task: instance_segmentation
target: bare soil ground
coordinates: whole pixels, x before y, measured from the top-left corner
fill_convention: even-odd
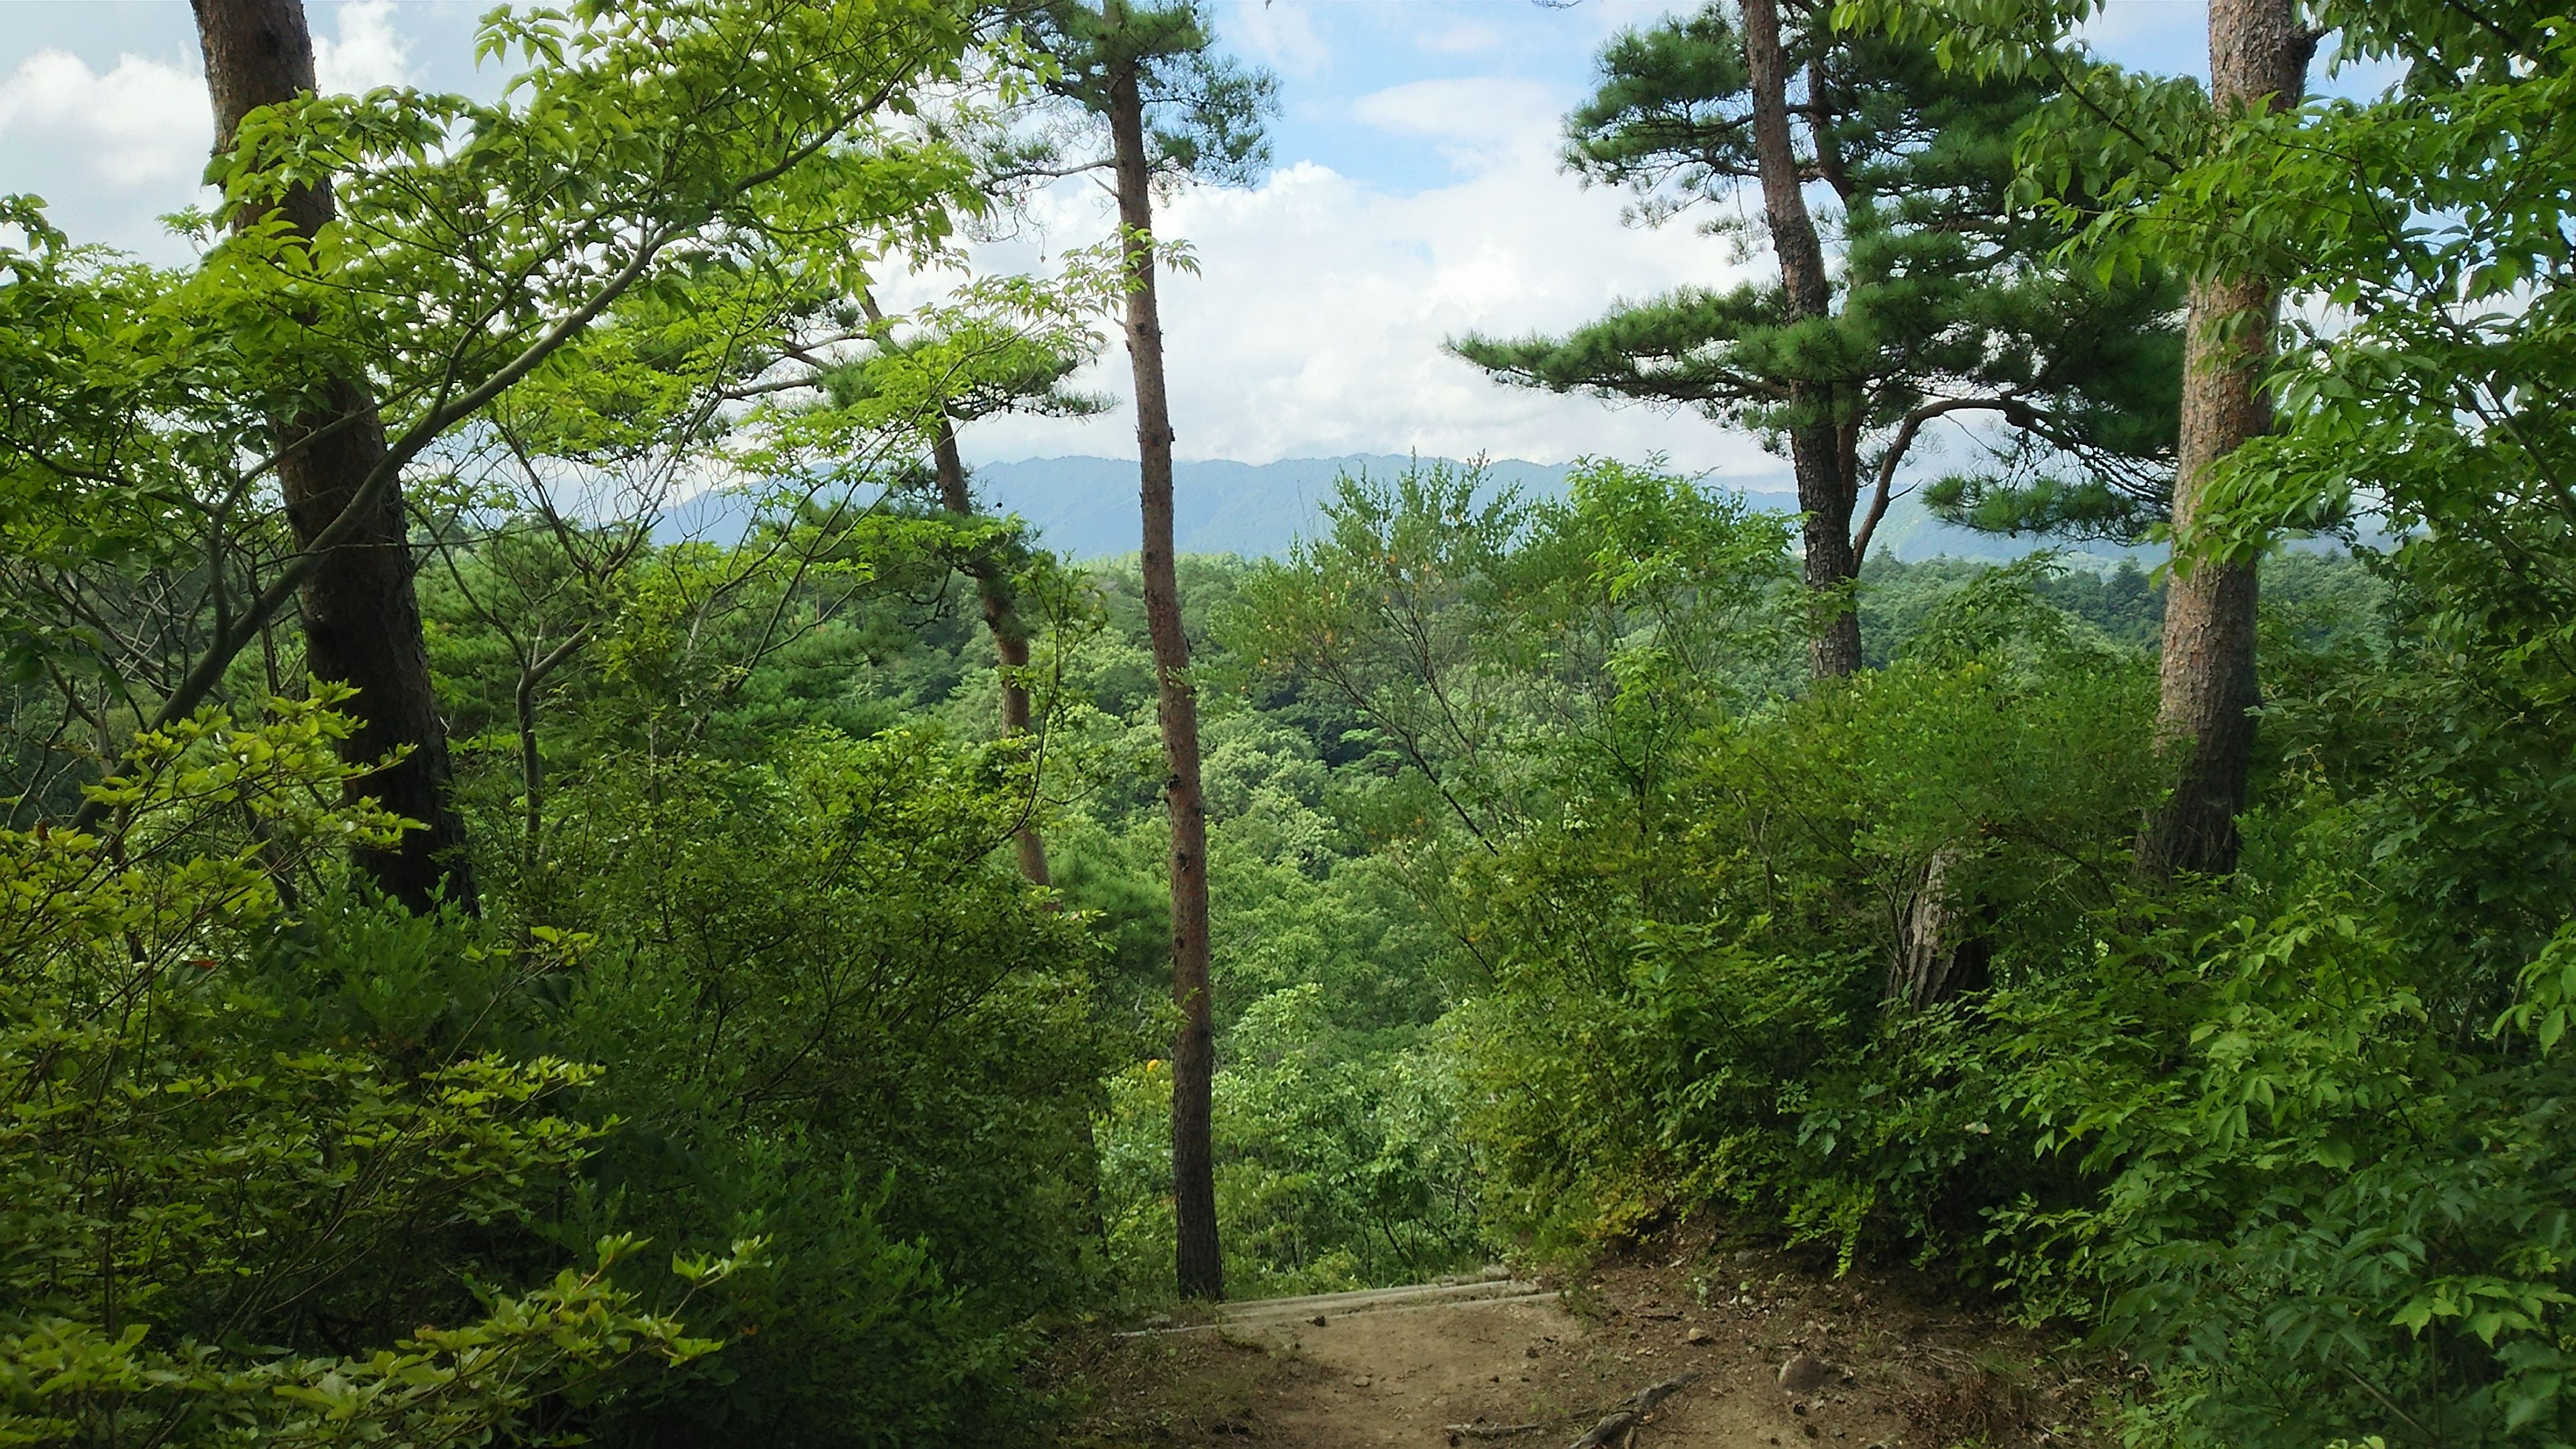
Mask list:
[[[1085,1345],[1063,1370],[1088,1385],[1089,1409],[1071,1443],[1088,1446],[1250,1443],[1292,1449],[1424,1449],[1447,1445],[1564,1449],[1651,1385],[1681,1383],[1621,1440],[1633,1449],[1825,1449],[2050,1449],[2091,1444],[2104,1384],[2039,1338],[1946,1305],[1899,1278],[1829,1278],[1776,1253],[1724,1247],[1703,1236],[1675,1232],[1565,1278],[1509,1279],[1436,1288],[1228,1305],[1208,1323],[1175,1324]]]

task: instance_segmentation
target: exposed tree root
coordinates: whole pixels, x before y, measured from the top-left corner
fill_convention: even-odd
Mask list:
[[[1572,1444],[1568,1449],[1606,1449],[1623,1441],[1660,1402],[1686,1387],[1698,1375],[1688,1374],[1655,1384],[1641,1390],[1619,1409],[1612,1412]]]

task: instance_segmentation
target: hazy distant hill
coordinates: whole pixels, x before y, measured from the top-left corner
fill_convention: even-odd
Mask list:
[[[1344,457],[1293,459],[1258,465],[1227,461],[1180,462],[1175,475],[1176,544],[1182,552],[1281,553],[1295,536],[1311,532],[1341,473],[1397,474],[1411,461],[1402,455],[1353,455]],[[976,487],[987,506],[1026,517],[1050,547],[1082,559],[1129,553],[1137,547],[1136,463],[1127,459],[1067,457],[981,465],[975,472]],[[1879,547],[1904,560],[1949,556],[2000,559],[2018,558],[2038,546],[2033,540],[1997,538],[1941,524],[1910,499],[1899,499],[1878,532]],[[1494,480],[1534,495],[1560,495],[1570,466],[1498,459],[1487,466]],[[1750,481],[1740,490],[1761,506],[1794,511],[1795,495],[1784,477]],[[2105,546],[2088,551],[2119,557],[2124,551]]]
[[[1402,455],[1353,455],[1344,457],[1293,459],[1258,465],[1220,460],[1177,463],[1175,479],[1175,542],[1183,553],[1277,554],[1314,527],[1340,473],[1399,473],[1412,461]],[[1077,456],[985,464],[974,469],[976,491],[986,507],[1027,518],[1047,547],[1082,560],[1131,553],[1137,548],[1137,474],[1134,460]],[[1909,499],[1900,499],[1882,525],[1873,551],[1909,560],[1935,556],[1998,559],[2018,558],[2038,545],[2033,541],[1991,537],[1941,524]],[[701,498],[676,509],[659,532],[665,538],[694,537],[723,542],[739,536],[747,510],[739,499]],[[1488,464],[1493,481],[1544,497],[1561,494],[1570,465],[1500,460]],[[1793,512],[1796,501],[1786,478],[1748,481],[1741,491],[1759,505]],[[2123,551],[2103,546],[2088,551],[2118,557]]]
[[[1283,553],[1293,538],[1316,530],[1321,502],[1331,497],[1342,473],[1388,475],[1402,472],[1412,460],[1398,455],[1355,455],[1333,458],[1295,459],[1257,465],[1228,461],[1180,462],[1175,469],[1175,542],[1180,552],[1262,555]],[[1138,546],[1138,477],[1134,460],[1069,457],[982,465],[974,471],[977,490],[989,507],[1028,518],[1050,548],[1084,559],[1134,552]],[[1489,465],[1494,482],[1546,497],[1561,494],[1569,467],[1510,460]]]

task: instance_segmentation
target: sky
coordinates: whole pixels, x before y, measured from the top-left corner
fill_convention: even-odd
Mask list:
[[[1745,481],[1777,481],[1786,469],[1745,437],[1702,419],[1500,387],[1440,349],[1444,339],[1469,331],[1508,335],[1568,329],[1622,299],[1731,280],[1746,267],[1732,243],[1681,221],[1650,229],[1625,224],[1620,193],[1585,188],[1558,165],[1560,117],[1588,92],[1594,53],[1615,32],[1688,7],[1659,0],[1213,0],[1222,44],[1280,77],[1272,173],[1251,189],[1188,192],[1163,209],[1157,226],[1194,249],[1199,275],[1167,277],[1162,294],[1178,453],[1251,462],[1367,452],[1563,461],[1583,455],[1665,456],[1674,467]],[[212,127],[187,0],[0,0],[0,194],[37,193],[71,235],[173,263],[190,254],[156,219],[196,201]],[[490,97],[502,73],[472,65],[472,32],[491,0],[308,0],[321,84],[332,91],[399,83]],[[2206,73],[2203,0],[2112,0],[2091,35],[2112,58],[2149,70]],[[1026,270],[1105,235],[1111,212],[1096,185],[1074,180],[1039,198],[1019,235],[978,248],[977,266]],[[1133,451],[1133,413],[1123,408],[1091,420],[992,418],[967,431],[964,445],[977,461]],[[1127,360],[1114,346],[1081,385],[1123,397]]]

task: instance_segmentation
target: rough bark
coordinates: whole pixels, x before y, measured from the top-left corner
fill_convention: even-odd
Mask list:
[[[2258,690],[2255,653],[2258,576],[2252,561],[2205,560],[2177,570],[2169,583],[2160,662],[2159,739],[2176,765],[2175,790],[2147,819],[2137,844],[2137,866],[2142,877],[2160,882],[2182,873],[2223,874],[2234,870],[2239,842],[2235,821],[2247,798]],[[2261,378],[2279,302],[2273,288],[2261,277],[2223,276],[2200,279],[2189,292],[2173,521],[2177,535],[2186,535],[2201,513],[2212,468],[2244,441],[2268,431],[2272,416]],[[2298,103],[2315,40],[2301,26],[2293,0],[2212,0],[2209,11],[2213,101],[2220,120],[2257,106],[2278,108]]]
[[[1029,634],[1018,613],[1009,575],[997,563],[980,557],[967,562],[967,571],[975,579],[982,610],[1001,665],[1000,698],[1001,725],[1004,736],[1027,735],[1032,729],[1032,703],[1023,679],[1031,656]],[[934,444],[934,468],[943,508],[961,517],[972,515],[973,501],[952,421],[942,414]],[[1016,857],[1021,873],[1035,885],[1051,886],[1051,869],[1043,842],[1034,824],[1024,821],[1015,832]]]
[[[474,894],[462,819],[451,801],[452,776],[444,722],[432,684],[419,613],[404,504],[398,487],[388,490],[353,535],[323,558],[299,594],[309,679],[347,683],[358,692],[348,707],[357,727],[340,749],[343,760],[364,764],[406,750],[400,762],[351,781],[351,798],[365,796],[427,827],[407,832],[395,850],[358,850],[353,861],[386,895],[419,912],[448,900],[472,909]],[[387,456],[386,436],[374,400],[362,379],[337,377],[276,426],[279,480],[293,537],[304,548],[348,510],[361,484]],[[227,150],[246,114],[316,89],[313,49],[301,0],[192,0],[216,122],[216,150]],[[334,217],[334,199],[327,183],[290,191],[280,208],[298,233],[311,238]]]
[[[1851,675],[1861,664],[1858,619],[1847,598],[1859,565],[1849,535],[1857,493],[1857,460],[1837,422],[1837,398],[1830,382],[1802,381],[1791,383],[1789,443],[1804,528],[1804,578],[1809,587],[1827,599],[1810,645],[1811,670],[1819,677]],[[1741,7],[1755,153],[1767,225],[1784,288],[1788,322],[1825,317],[1830,311],[1830,285],[1818,232],[1802,190],[1803,176],[1792,138],[1787,88],[1791,68],[1783,45],[1777,0],[1745,0]]]
[[[1960,863],[1958,852],[1946,847],[1933,853],[1910,896],[1902,903],[1886,993],[1887,1000],[1911,1010],[1922,1010],[1989,985],[1992,948],[1987,912],[1972,899],[1961,900],[1954,877]]]
[[[1109,113],[1124,257],[1130,274],[1124,325],[1133,369],[1140,463],[1143,595],[1158,687],[1158,714],[1167,770],[1164,791],[1171,836],[1169,867],[1174,994],[1183,1020],[1173,1051],[1173,1145],[1177,1281],[1184,1297],[1221,1298],[1223,1286],[1215,1210],[1210,1122],[1213,1057],[1205,823],[1196,701],[1188,676],[1189,650],[1180,612],[1174,546],[1172,442],[1152,250],[1151,175],[1136,71],[1131,63],[1113,72]]]

